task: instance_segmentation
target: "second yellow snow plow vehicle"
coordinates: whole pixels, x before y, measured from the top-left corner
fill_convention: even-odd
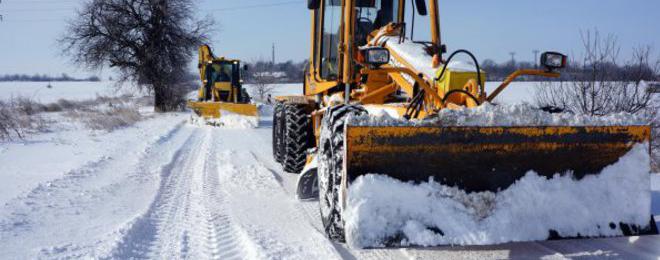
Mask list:
[[[200,78],[202,82],[199,92],[197,101],[189,101],[188,106],[199,116],[205,119],[215,119],[220,118],[223,112],[247,116],[258,117],[258,110],[256,105],[250,103],[251,99],[245,88],[242,85],[241,69],[246,71],[247,67],[241,68],[241,64],[239,60],[227,59],[223,57],[215,57],[208,45],[202,45],[199,49],[199,62]]]
[[[566,64],[567,56],[554,52],[545,52],[540,61],[543,69],[518,70],[489,95],[485,89],[486,74],[470,51],[459,50],[444,58],[446,47],[441,43],[437,0],[308,0],[308,6],[312,13],[310,64],[305,73],[304,96],[278,96],[273,119],[273,155],[287,172],[300,173],[297,196],[302,199],[318,198],[325,231],[330,238],[359,247],[399,245],[480,244],[555,238],[651,234],[657,232],[650,210],[650,192],[643,184],[650,176],[647,154],[651,128],[640,121],[621,122],[594,118],[575,120],[575,116],[556,116],[537,108],[497,106],[490,103],[514,80],[521,75],[557,77]],[[430,41],[411,41],[415,16],[429,16]],[[464,53],[472,62],[457,62],[455,57]],[[408,7],[413,9],[412,15],[405,12]]]

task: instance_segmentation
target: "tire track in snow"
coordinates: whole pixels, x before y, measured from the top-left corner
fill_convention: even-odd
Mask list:
[[[156,197],[146,214],[135,222],[125,234],[111,257],[124,259],[131,258],[145,258],[154,257],[153,253],[169,241],[162,241],[163,238],[172,234],[167,234],[168,230],[166,225],[168,221],[172,221],[173,216],[177,214],[178,205],[186,194],[181,194],[177,187],[186,179],[185,172],[178,166],[183,164],[188,157],[191,157],[195,147],[199,147],[201,141],[197,136],[197,131],[195,131],[184,144],[182,149],[175,154],[174,158],[170,164],[164,167],[161,173],[161,183]],[[177,222],[171,223],[176,226]]]
[[[285,191],[283,182],[285,177],[280,174],[280,170],[274,170],[264,154],[268,152],[262,138],[262,134],[270,131],[262,129],[236,130],[226,129],[216,129],[214,139],[219,150],[218,171],[222,188],[221,191],[225,194],[227,211],[244,241],[256,249],[253,258],[262,259],[337,259],[341,257],[329,241],[313,226],[307,223],[304,213],[298,209],[298,203]]]
[[[148,213],[137,221],[127,233],[111,258],[209,259],[238,259],[246,255],[249,251],[244,250],[245,243],[240,243],[240,239],[228,216],[223,214],[224,209],[222,207],[224,199],[219,191],[220,185],[216,168],[217,147],[212,147],[213,143],[211,139],[212,129],[206,128],[198,128],[169,167],[163,171],[163,178],[160,190]]]
[[[128,205],[121,193],[137,189],[153,178],[149,173],[167,160],[168,153],[164,153],[160,150],[180,144],[180,139],[186,136],[186,131],[182,131],[184,123],[166,125],[167,131],[153,139],[154,133],[139,128],[138,134],[149,141],[137,143],[123,141],[106,155],[69,172],[62,177],[39,185],[24,196],[16,198],[1,207],[6,208],[0,215],[0,242],[0,250],[7,257],[13,255],[18,258],[72,258],[95,257],[106,255],[111,250],[116,230],[112,227],[121,226],[121,220],[113,217],[126,213],[126,209],[136,204]],[[15,239],[4,239],[12,236]]]
[[[254,246],[251,242],[246,240],[242,231],[237,229],[229,214],[229,210],[226,206],[227,202],[227,198],[223,193],[224,188],[220,181],[218,169],[219,153],[219,146],[214,141],[216,137],[212,137],[213,141],[212,151],[206,159],[206,162],[203,181],[203,187],[205,198],[202,202],[204,206],[208,229],[212,231],[206,241],[206,247],[211,252],[214,259],[245,259],[250,255],[255,253]]]

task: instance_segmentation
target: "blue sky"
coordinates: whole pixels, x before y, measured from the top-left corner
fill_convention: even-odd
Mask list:
[[[501,62],[510,59],[509,52],[515,51],[517,60],[533,60],[533,49],[554,50],[576,55],[580,54],[580,31],[598,28],[602,34],[613,34],[617,36],[622,48],[622,59],[630,55],[630,49],[641,44],[654,46],[656,56],[660,56],[660,0],[557,0],[551,1],[505,0],[496,1],[490,0],[440,0],[442,38],[451,51],[460,48],[472,50],[480,60],[488,58]],[[200,0],[198,6],[199,17],[213,16],[218,24],[211,42],[217,54],[234,56],[248,61],[263,58],[270,59],[271,44],[276,43],[278,61],[292,60],[297,61],[305,59],[309,54],[309,13],[304,0]],[[0,6],[0,14],[4,15],[4,21],[0,23],[0,74],[13,73],[44,73],[53,74],[66,73],[82,76],[99,73],[81,70],[60,55],[55,39],[64,32],[66,20],[74,18],[76,9],[83,0],[3,0]],[[103,71],[103,75],[110,75],[110,71]]]

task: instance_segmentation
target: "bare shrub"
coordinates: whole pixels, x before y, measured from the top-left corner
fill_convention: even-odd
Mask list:
[[[598,31],[592,32],[586,31],[582,36],[584,52],[581,62],[572,61],[574,70],[565,72],[570,80],[556,83],[548,82],[541,84],[536,93],[536,103],[541,107],[551,107],[570,112],[595,116],[601,116],[614,113],[625,112],[646,117],[654,128],[653,147],[655,164],[660,163],[660,119],[657,115],[658,109],[658,103],[654,102],[653,93],[645,81],[651,81],[656,80],[660,71],[660,59],[656,62],[651,62],[652,50],[651,46],[642,46],[633,49],[632,57],[621,66],[618,65],[620,49],[617,38],[613,36],[601,37]]]
[[[48,104],[44,105],[44,112],[60,112],[64,110],[59,104],[60,103],[50,103],[52,104]]]
[[[108,110],[104,111],[99,111],[87,113],[87,118],[85,122],[88,127],[95,130],[105,130],[110,131],[125,127],[131,126],[142,119],[141,115],[136,107],[120,106],[122,107],[114,107]]]
[[[633,49],[633,57],[625,64],[623,72],[619,69],[618,60],[620,49],[617,39],[613,36],[601,37],[597,31],[593,33],[588,31],[582,34],[584,53],[581,62],[574,60],[570,63],[577,64],[573,66],[578,71],[567,71],[570,81],[556,84],[550,83],[542,83],[536,94],[536,103],[543,107],[554,107],[578,113],[599,116],[620,112],[626,112],[635,114],[649,112],[650,104],[652,96],[642,81],[654,78],[658,71],[652,71],[650,64],[651,48],[646,46]]]
[[[35,114],[29,114],[25,111],[27,107],[28,111],[33,103],[27,103],[31,105],[26,106],[25,98],[19,102],[19,99],[14,98],[7,102],[0,101],[0,140],[10,140],[14,137],[23,138],[26,134],[45,131],[47,127],[47,121]]]
[[[17,111],[13,109],[11,105],[6,103],[7,102],[0,101],[0,140],[10,139],[15,135],[22,139],[23,130],[19,121],[16,114]]]
[[[275,79],[271,76],[264,72],[260,73],[255,73],[252,77],[252,83],[251,85],[258,100],[265,103],[269,102],[268,97],[272,94],[275,87],[274,83]]]
[[[15,107],[25,114],[28,115],[33,115],[44,111],[45,109],[44,105],[41,104],[28,97],[19,96],[19,97],[14,98],[13,101],[15,103]]]
[[[88,108],[84,110],[72,110],[65,113],[66,116],[82,123],[88,128],[94,130],[102,130],[111,131],[130,126],[142,120],[143,118],[139,111],[138,107],[129,105],[117,105],[109,108]]]
[[[81,107],[72,101],[64,99],[60,99],[57,101],[57,105],[63,110],[71,110]]]

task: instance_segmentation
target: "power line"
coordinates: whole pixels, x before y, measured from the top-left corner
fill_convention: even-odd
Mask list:
[[[224,8],[206,9],[205,11],[213,12],[217,12],[239,10],[266,8],[298,4],[302,4],[305,0],[298,0],[296,1],[286,1],[273,3],[263,4],[255,4],[239,6],[229,7]],[[69,12],[74,11],[74,7],[66,9],[62,8],[48,9],[14,9],[6,10],[4,11],[17,12],[62,12],[66,11]],[[55,19],[26,19],[24,20],[7,20],[7,22],[44,22],[59,21]],[[37,1],[31,2],[49,2],[51,1]]]
[[[74,11],[75,9],[75,7],[70,7],[72,8],[65,9],[61,8],[55,9],[7,9],[2,11],[15,12],[21,13],[26,12],[53,12],[70,11]]]
[[[205,11],[214,12],[228,11],[239,10],[251,9],[264,8],[274,7],[297,4],[300,4],[305,1],[287,1],[274,3],[264,4],[256,4],[239,6],[231,7],[210,9],[206,9]],[[60,8],[32,9],[34,8],[29,9],[25,8],[21,9],[9,9],[3,10],[9,12],[17,12],[21,13],[26,12],[57,12],[72,11],[76,8],[74,6],[67,8]]]
[[[252,9],[261,8],[274,7],[287,5],[300,4],[305,1],[301,1],[299,0],[297,1],[288,1],[275,3],[265,4],[257,4],[240,6],[232,7],[220,8],[212,9],[208,9],[205,11],[212,11],[210,12],[221,11],[239,10],[246,9]]]
[[[31,0],[24,0],[26,1],[21,0],[20,2],[13,2],[15,1],[5,2],[10,5],[30,4],[52,4],[71,3],[80,3],[80,1],[72,0],[51,1],[47,1]]]

